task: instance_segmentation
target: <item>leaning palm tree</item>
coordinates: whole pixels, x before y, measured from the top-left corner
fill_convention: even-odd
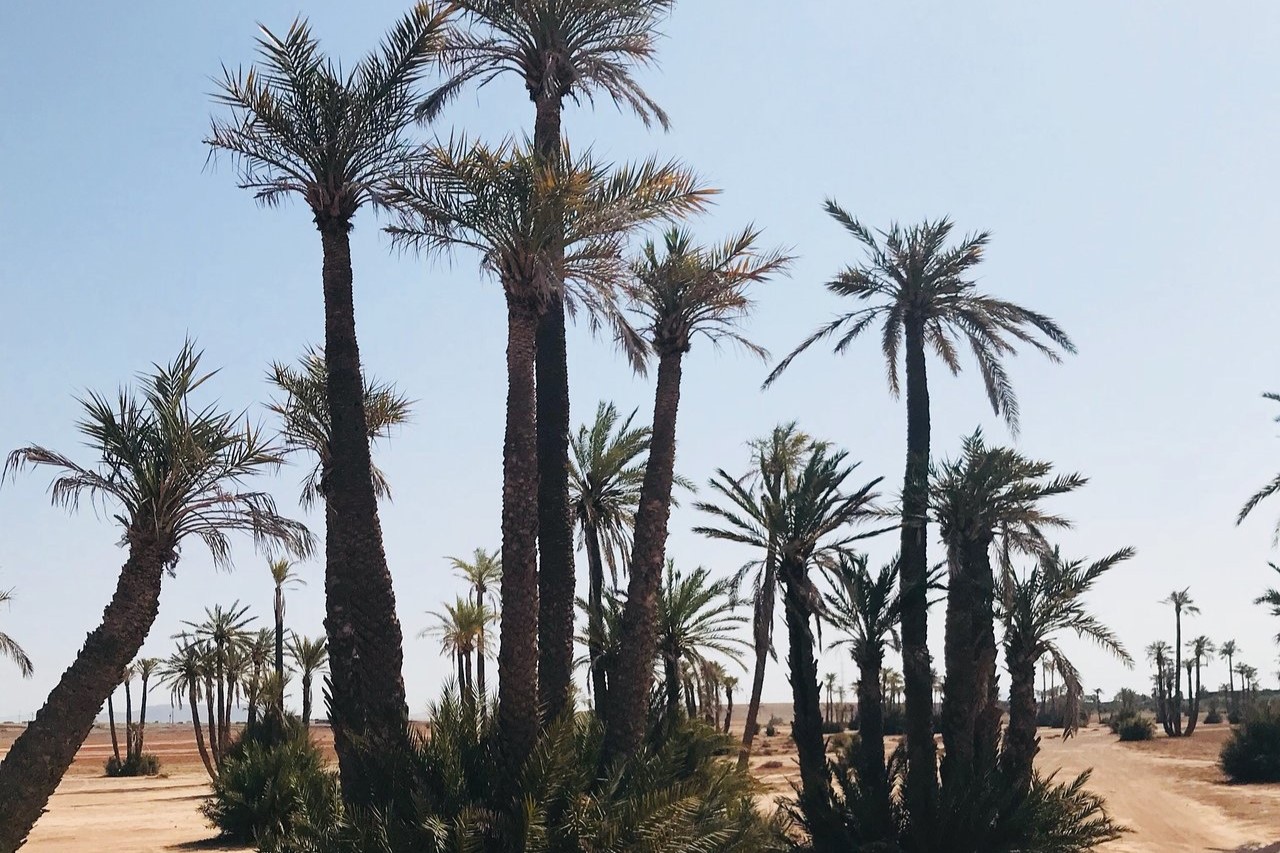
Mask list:
[[[363,206],[382,204],[385,179],[401,169],[410,144],[408,134],[423,96],[420,86],[437,56],[452,7],[420,1],[395,25],[380,47],[345,72],[336,61],[323,55],[307,23],[297,18],[283,37],[263,28],[258,40],[259,64],[247,71],[224,69],[215,100],[231,114],[214,122],[206,142],[213,153],[228,152],[240,166],[240,184],[264,204],[276,206],[293,194],[304,199],[319,232],[323,251],[324,348],[330,467],[321,486],[326,505],[326,627],[331,656],[331,705],[344,799],[350,804],[368,804],[386,799],[355,754],[355,740],[386,742],[385,752],[394,752],[406,735],[407,712],[402,671],[402,635],[380,530],[369,443],[369,425],[356,332],[350,240],[354,217]],[[373,760],[380,750],[366,750]]]
[[[476,549],[470,562],[454,557],[448,558],[454,570],[469,584],[474,595],[474,602],[477,607],[485,607],[489,601],[491,590],[501,582],[502,572],[501,559],[499,553],[491,553],[483,549]],[[485,664],[489,651],[487,646],[485,633],[488,622],[497,620],[490,618],[482,621],[476,636],[476,671],[477,691],[483,707],[487,693],[485,671]],[[491,616],[497,616],[491,609]]]
[[[1234,658],[1240,652],[1235,639],[1230,639],[1221,643],[1218,647],[1218,657],[1227,661],[1228,665],[1228,715],[1236,709],[1235,700],[1234,675]]]
[[[942,782],[960,792],[996,765],[1001,711],[997,704],[997,650],[995,634],[996,573],[991,556],[998,538],[1002,556],[1018,552],[1035,555],[1045,551],[1044,530],[1071,526],[1067,520],[1044,509],[1043,501],[1081,488],[1088,480],[1077,474],[1054,474],[1052,463],[1031,459],[1010,448],[987,446],[980,431],[964,439],[962,454],[935,467],[931,477],[931,512],[946,548],[948,573],[945,636],[945,686],[941,724],[945,751],[942,767]]]
[[[1183,614],[1199,614],[1199,610],[1189,595],[1189,587],[1170,593],[1161,603],[1171,605],[1175,614],[1175,641],[1173,647],[1174,656],[1172,689],[1170,695],[1170,703],[1169,713],[1174,736],[1182,736],[1183,732],[1182,719],[1181,664],[1182,639],[1181,641],[1182,618]]]
[[[623,238],[648,222],[673,219],[704,208],[709,195],[693,174],[675,163],[648,162],[611,171],[588,155],[574,157],[568,150],[552,163],[525,147],[505,143],[495,148],[456,139],[445,145],[429,145],[420,150],[409,173],[395,185],[391,200],[401,209],[400,223],[389,229],[398,244],[433,254],[465,247],[480,253],[483,266],[497,276],[506,296],[508,337],[507,358],[508,383],[503,463],[502,622],[499,655],[499,725],[511,760],[518,767],[531,751],[539,724],[538,483],[535,359],[537,329],[553,295],[566,289],[596,315],[616,314],[614,287],[624,271],[620,256]]]
[[[291,561],[281,558],[269,562],[268,566],[274,586],[273,608],[274,620],[274,662],[276,678],[283,684],[285,665],[284,661],[285,651],[285,602],[284,591],[286,587],[306,585],[306,581],[301,578],[294,569],[295,564]],[[283,696],[275,697],[278,707],[283,708]]]
[[[632,66],[653,61],[658,24],[674,0],[461,0],[458,4],[466,25],[451,29],[443,55],[450,78],[423,108],[428,114],[470,80],[488,81],[507,72],[520,77],[535,107],[531,149],[549,163],[561,156],[561,116],[565,99],[604,93],[636,113],[647,124],[655,118],[665,127],[668,118],[632,77]],[[568,700],[571,678],[575,578],[572,519],[569,500],[570,406],[566,346],[566,308],[571,314],[575,307],[572,292],[551,292],[539,323],[536,338],[539,582],[539,662],[541,699],[549,718],[558,717]],[[548,250],[555,264],[561,263],[567,241],[554,232],[570,230],[555,224],[558,216],[548,216],[553,231]]]
[[[284,394],[284,398],[267,403],[267,408],[280,419],[282,440],[289,448],[314,455],[315,462],[302,481],[301,506],[308,508],[324,495],[333,465],[333,432],[329,416],[326,361],[322,351],[309,347],[296,366],[277,362],[272,364],[268,374],[268,381]],[[413,403],[392,385],[366,376],[361,376],[367,435],[370,444],[389,438],[395,428],[409,422]],[[390,484],[378,466],[370,462],[370,470],[375,498],[391,498]]]
[[[1102,576],[1134,555],[1128,547],[1097,561],[1065,560],[1056,547],[1042,555],[1033,569],[1021,576],[1011,572],[1000,578],[999,615],[1003,626],[1006,663],[1011,677],[1009,719],[1000,758],[1002,768],[1021,792],[1031,785],[1034,757],[1038,751],[1035,666],[1043,657],[1053,662],[1063,676],[1067,699],[1066,726],[1070,732],[1077,724],[1076,704],[1083,693],[1078,672],[1059,646],[1055,635],[1068,631],[1091,640],[1132,668],[1132,658],[1113,632],[1086,609],[1084,598]]]
[[[1240,510],[1236,519],[1236,524],[1240,525],[1260,502],[1280,492],[1280,473],[1272,481],[1253,494]],[[1280,403],[1280,393],[1264,393],[1263,398]],[[1274,533],[1274,540],[1280,540],[1280,522],[1277,522]],[[1275,420],[1280,423],[1280,416],[1276,416]]]
[[[720,471],[710,485],[729,501],[724,507],[700,502],[696,508],[715,516],[721,527],[695,527],[697,533],[766,550],[773,540],[779,559],[778,575],[782,588],[789,643],[788,660],[794,707],[793,731],[801,773],[800,802],[816,850],[849,850],[852,842],[834,807],[823,736],[813,620],[824,613],[822,597],[810,576],[811,569],[830,566],[858,539],[880,532],[856,534],[852,527],[869,516],[878,478],[855,490],[846,485],[859,465],[847,462],[847,454],[816,443],[793,480],[784,480],[779,491],[756,498],[736,479]]]
[[[661,250],[652,240],[646,243],[634,268],[628,296],[643,326],[658,362],[651,444],[635,524],[635,537],[623,625],[617,685],[611,689],[605,752],[613,756],[631,754],[642,742],[645,726],[644,699],[650,690],[656,639],[656,597],[665,558],[674,473],[677,425],[683,358],[699,334],[714,342],[735,342],[751,353],[763,357],[766,351],[747,340],[737,328],[753,307],[747,289],[787,271],[793,259],[780,250],[762,251],[756,246],[761,232],[750,226],[718,246],[707,248],[695,245],[688,231],[673,227],[664,234]]]
[[[6,633],[0,631],[0,657],[5,657],[14,662],[23,678],[30,678],[34,671],[32,662],[21,646]],[[10,604],[12,600],[12,590],[0,590],[0,604]]]
[[[195,397],[212,374],[200,373],[200,355],[189,341],[172,363],[140,378],[140,390],[123,389],[115,401],[93,392],[81,401],[83,416],[77,427],[99,461],[85,466],[56,451],[39,446],[21,448],[8,455],[3,477],[33,465],[57,470],[51,489],[53,503],[75,510],[83,498],[108,508],[121,529],[129,552],[101,625],[91,632],[32,723],[13,744],[0,767],[0,850],[14,850],[23,842],[68,767],[120,673],[136,655],[157,615],[162,578],[177,567],[181,546],[192,537],[204,542],[218,565],[230,565],[230,532],[247,531],[265,549],[284,547],[300,555],[310,552],[311,537],[302,524],[278,516],[273,499],[264,492],[238,490],[246,479],[282,464],[281,452],[250,425],[240,423],[238,415],[200,404]]]
[[[1202,692],[1201,669],[1212,656],[1215,651],[1215,646],[1208,636],[1200,635],[1188,641],[1186,647],[1189,656],[1186,662],[1188,685],[1188,689],[1191,694],[1189,701],[1189,716],[1186,734],[1192,736],[1199,720],[1200,700]],[[1195,676],[1194,686],[1191,680],[1193,671]]]
[[[302,718],[304,726],[310,726],[312,709],[312,687],[314,676],[328,664],[328,655],[326,642],[323,637],[313,639],[292,634],[287,651],[299,671],[302,696]]]
[[[675,568],[674,561],[668,560],[664,582],[658,594],[658,658],[662,667],[667,702],[666,709],[668,723],[673,725],[679,716],[680,678],[681,663],[688,664],[695,673],[712,662],[707,656],[714,653],[740,665],[745,642],[737,633],[747,618],[737,612],[736,578],[731,576],[712,580],[707,569],[699,567],[686,575]]]
[[[927,514],[930,459],[930,409],[925,352],[932,350],[953,375],[960,371],[959,345],[967,345],[975,357],[992,407],[1017,432],[1019,408],[1004,362],[1021,341],[1057,362],[1059,351],[1074,352],[1073,344],[1063,330],[1049,317],[979,292],[971,275],[982,259],[990,236],[985,232],[967,236],[956,246],[946,246],[954,225],[946,218],[905,228],[893,223],[887,232],[873,233],[831,199],[826,202],[825,210],[866,249],[868,260],[846,268],[826,285],[829,292],[855,300],[858,307],[817,330],[780,363],[765,383],[774,381],[799,353],[818,341],[839,333],[834,352],[842,353],[862,334],[878,323],[890,390],[895,397],[899,394],[899,354],[905,363],[907,408],[907,453],[902,493],[901,560],[903,667],[905,684],[908,769],[906,801],[924,842],[923,828],[929,824],[937,784],[936,752],[931,723],[930,659],[927,642]]]

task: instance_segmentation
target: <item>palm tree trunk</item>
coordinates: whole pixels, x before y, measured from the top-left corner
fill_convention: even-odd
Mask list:
[[[275,669],[277,682],[282,695],[284,687],[284,618],[285,612],[283,591],[278,585],[275,591],[274,611],[275,621]],[[283,695],[279,697],[281,708],[283,705]]]
[[[537,308],[508,295],[508,385],[503,466],[501,620],[499,654],[499,696],[498,719],[506,762],[517,774],[533,748],[539,726],[538,711],[538,642],[539,598],[537,554],[537,514],[538,480],[535,399],[535,342],[539,313]]]
[[[572,676],[575,586],[573,522],[568,494],[570,413],[563,283],[558,281],[547,309],[539,321],[536,340],[538,506],[539,596],[539,683],[542,706],[548,720],[559,718],[568,701]],[[561,100],[550,94],[537,101],[533,144],[539,155],[549,160],[561,156]],[[564,248],[557,239],[551,247],[552,265],[558,267]]]
[[[215,669],[217,713],[218,728],[216,738],[217,746],[216,753],[220,760],[227,750],[227,730],[229,726],[229,713],[226,698],[224,671],[225,654],[224,641],[219,640],[216,645],[216,662]]]
[[[460,699],[465,699],[466,689],[466,676],[462,650],[460,648],[455,650],[455,663],[457,668],[458,690]]]
[[[588,655],[593,696],[597,715],[602,721],[606,721],[607,705],[607,677],[602,662],[604,651],[603,597],[604,569],[598,530],[593,522],[587,521],[582,524],[588,560],[589,576],[588,605]]]
[[[74,662],[65,672],[34,719],[12,744],[0,767],[0,853],[11,853],[23,844],[89,732],[103,703],[117,684],[121,670],[136,656],[156,618],[164,568],[173,553],[172,545],[152,540],[131,530],[130,556],[122,568],[113,598],[104,611],[102,622],[87,638]]]
[[[619,659],[616,676],[610,683],[610,706],[604,753],[608,757],[629,755],[639,748],[644,737],[647,699],[652,683],[657,631],[656,626],[657,600],[665,557],[676,447],[676,426],[680,395],[682,352],[663,352],[659,361],[650,447],[635,524],[635,532],[627,600],[622,620]]]
[[[402,633],[395,606],[395,597],[385,555],[371,473],[371,460],[354,311],[348,218],[317,220],[323,243],[326,386],[331,429],[330,464],[322,488],[326,504],[326,632],[330,648],[334,734],[344,801],[350,805],[368,805],[389,800],[374,783],[390,780],[370,778],[356,764],[353,734],[378,747],[366,750],[371,758],[397,751],[405,742],[408,717],[403,678]]]
[[[106,701],[109,721],[109,724],[113,755],[118,764],[121,760],[118,741],[112,694],[108,694]]]
[[[885,761],[883,695],[881,689],[881,676],[883,661],[883,649],[877,644],[871,644],[858,657],[859,674],[858,693],[859,717],[859,759],[858,774],[863,787],[874,799],[870,813],[873,823],[868,828],[868,840],[885,838],[890,828],[891,813]]]
[[[664,655],[664,673],[667,701],[667,724],[674,727],[679,717],[679,709],[681,694],[681,686],[677,661],[668,656]]]
[[[1025,791],[1029,789],[1032,776],[1034,758],[1038,751],[1037,722],[1037,710],[1034,685],[1035,673],[1035,660],[1024,650],[1015,650],[1010,654],[1008,664],[1011,680],[1009,714],[1009,722],[1005,734],[1001,762],[1007,777],[1012,781],[1016,790]]]
[[[309,728],[311,720],[312,704],[312,675],[308,672],[304,672],[301,680],[302,700],[302,713],[304,726]]]
[[[754,611],[754,639],[755,663],[742,743],[737,762],[739,770],[745,770],[748,765],[754,739],[758,731],[758,719],[764,680],[769,653],[774,615],[774,604],[776,596],[776,545],[771,534],[762,573],[761,586]]]
[[[209,742],[215,764],[220,766],[223,754],[220,744],[221,743],[220,710],[215,711],[214,703],[215,689],[211,679],[206,679],[205,697],[206,701],[206,710],[208,714]]]
[[[216,779],[217,773],[206,746],[204,734],[199,717],[198,692],[197,682],[195,678],[189,678],[187,685],[194,733],[198,751],[203,765],[211,780]]]
[[[723,729],[724,734],[729,734],[734,707],[733,700],[733,694],[732,690],[726,689],[726,705]]]
[[[1174,731],[1176,736],[1182,736],[1182,705],[1181,682],[1181,617],[1180,610],[1175,610],[1176,630],[1174,679],[1171,714]]]
[[[787,567],[784,572],[785,616],[788,629],[789,648],[788,657],[793,696],[793,735],[796,746],[801,779],[799,802],[812,838],[812,848],[815,853],[843,853],[852,847],[834,810],[823,735],[820,690],[809,613],[797,587],[803,573],[803,567]]]
[[[980,734],[979,721],[985,719],[996,662],[994,635],[993,579],[988,540],[983,537],[959,542],[953,554],[948,587],[945,632],[945,658],[947,686],[943,699],[941,728],[945,747],[941,770],[943,785],[968,786],[976,772],[993,767],[995,742]],[[980,742],[993,753],[981,755],[977,751]]]
[[[482,620],[477,633],[476,666],[476,671],[481,712],[485,712],[487,694],[486,689],[485,664],[486,651],[485,638],[485,628]],[[484,611],[484,605],[483,590],[476,589],[476,603],[483,615]]]
[[[130,762],[136,754],[135,742],[136,734],[136,730],[133,722],[132,705],[131,683],[127,680],[124,684],[126,703],[125,709],[126,735],[126,763]]]
[[[1189,701],[1189,717],[1185,735],[1189,737],[1194,733],[1198,722],[1199,714],[1200,682],[1200,660],[1197,656],[1195,664],[1196,684],[1192,685],[1190,671],[1188,675],[1188,690],[1192,692]]]
[[[137,744],[136,753],[140,758],[143,753],[145,734],[146,716],[148,696],[148,678],[145,674],[141,676],[141,701],[139,712],[137,735]]]
[[[1234,681],[1233,677],[1234,673],[1233,661],[1231,655],[1228,658],[1229,691],[1228,714],[1232,713],[1235,708],[1235,700]]]
[[[905,324],[906,391],[907,395],[907,449],[902,501],[902,520],[900,549],[902,654],[905,702],[904,728],[908,766],[905,799],[918,842],[924,846],[932,819],[937,782],[936,749],[932,729],[932,684],[927,625],[928,618],[927,581],[928,569],[927,546],[928,475],[930,450],[930,413],[922,319],[910,318]]]

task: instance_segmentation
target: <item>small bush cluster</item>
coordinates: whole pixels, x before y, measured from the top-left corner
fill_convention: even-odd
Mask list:
[[[1204,719],[1204,723],[1209,724],[1217,724],[1222,722],[1222,715],[1216,707],[1211,707]]]
[[[1271,705],[1257,707],[1251,710],[1239,728],[1235,729],[1220,753],[1220,765],[1224,773],[1231,781],[1241,783],[1280,782],[1280,708]]]
[[[160,762],[158,757],[150,752],[143,754],[134,754],[122,761],[113,755],[105,763],[105,774],[109,777],[123,777],[154,776],[158,775],[160,771]]]
[[[1152,720],[1142,715],[1136,715],[1122,719],[1114,730],[1121,742],[1147,741],[1155,737],[1155,725]]]
[[[833,720],[824,720],[821,729],[823,734],[836,734],[846,730],[845,724],[839,721]]]

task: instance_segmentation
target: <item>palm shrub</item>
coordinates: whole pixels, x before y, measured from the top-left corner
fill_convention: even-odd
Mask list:
[[[1155,723],[1149,718],[1139,713],[1132,716],[1121,716],[1115,725],[1115,730],[1119,737],[1119,740],[1125,742],[1150,740],[1154,738],[1155,732]]]
[[[1248,712],[1240,726],[1233,731],[1231,737],[1224,745],[1220,754],[1220,767],[1232,782],[1243,783],[1280,782],[1280,707],[1272,704],[1255,706]]]
[[[104,771],[106,776],[115,777],[156,776],[160,771],[160,760],[154,753],[133,753],[123,760],[114,755],[108,758],[105,764]]]

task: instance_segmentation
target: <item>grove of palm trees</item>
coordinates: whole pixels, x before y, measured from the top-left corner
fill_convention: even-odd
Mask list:
[[[827,39],[811,8],[768,12],[719,3],[719,22],[687,35],[702,9],[672,0],[431,0],[292,18],[220,8],[199,82],[178,74],[164,84],[203,123],[185,139],[186,114],[148,113],[149,128],[188,154],[203,191],[223,193],[199,215],[237,233],[181,249],[230,272],[153,293],[143,286],[92,298],[130,303],[131,333],[96,327],[92,352],[9,400],[43,407],[4,448],[0,517],[14,505],[17,545],[0,545],[0,690],[39,707],[0,729],[0,850],[99,850],[109,831],[129,850],[190,849],[207,843],[282,853],[586,853],[590,851],[908,853],[1265,848],[1280,812],[1280,697],[1268,668],[1280,659],[1280,596],[1260,516],[1280,517],[1280,475],[1194,477],[1182,470],[1234,442],[1164,438],[1159,421],[1185,417],[1138,402],[1131,374],[1196,342],[1190,330],[1118,356],[1115,344],[1168,321],[1048,284],[1091,274],[1093,246],[1063,237],[1049,257],[1036,230],[956,194],[883,190],[858,138],[900,134],[957,149],[942,105],[961,94],[942,86],[909,128],[856,107],[867,79],[797,80],[804,39]],[[855,134],[773,121],[818,90],[861,115]],[[1230,538],[1264,558],[1204,566],[1189,557],[1204,537]],[[764,66],[786,96],[750,88],[734,61]],[[199,826],[197,837],[162,836],[150,808]],[[21,323],[62,339],[50,312],[28,311]],[[35,376],[42,352],[26,346],[8,361]],[[91,817],[116,797],[124,818],[99,829]],[[713,45],[721,28],[763,24],[767,30]],[[1134,476],[1140,456],[1156,456],[1161,476]],[[794,156],[765,155],[775,136],[789,136]],[[157,237],[151,251],[176,267],[179,254]],[[135,266],[102,251],[94,269]],[[1213,402],[1248,410],[1246,395]]]

